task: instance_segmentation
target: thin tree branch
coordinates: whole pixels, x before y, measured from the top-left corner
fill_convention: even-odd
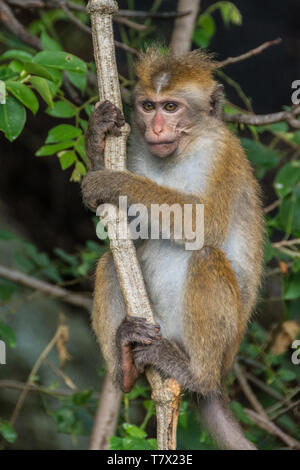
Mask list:
[[[11,281],[32,289],[37,290],[48,296],[52,297],[65,302],[73,305],[77,307],[82,307],[88,310],[91,310],[92,304],[92,299],[79,294],[73,293],[63,288],[54,285],[45,281],[43,281],[16,270],[11,269],[0,265],[0,277]]]
[[[67,389],[61,389],[59,388],[50,390],[33,384],[28,387],[27,386],[28,392],[32,392],[41,393],[55,397],[60,396],[65,397],[69,397],[73,395],[74,391]],[[20,390],[24,390],[26,386],[26,383],[12,380],[0,380],[0,389],[3,388],[13,389]],[[92,393],[91,398],[95,399],[99,399],[99,393]]]
[[[300,450],[300,442],[284,432],[279,428],[271,421],[260,414],[250,409],[243,409],[247,415],[257,426],[271,434],[276,436],[289,446],[290,448]]]
[[[248,399],[251,404],[256,411],[245,409],[246,414],[260,427],[268,432],[277,436],[291,448],[300,449],[300,442],[290,436],[281,430],[277,425],[272,422],[264,409],[260,403],[257,399],[251,388],[243,371],[237,363],[235,363],[234,368],[237,378],[242,389],[245,395]]]
[[[273,202],[273,203],[268,206],[264,208],[264,213],[266,214],[273,211],[275,209],[280,206],[280,201],[281,203],[280,199],[278,199]]]
[[[243,54],[235,57],[230,57],[218,63],[218,68],[223,68],[227,66],[228,65],[236,63],[242,61],[259,54],[263,52],[266,49],[272,46],[280,44],[283,40],[280,38],[278,38],[274,40],[268,41],[253,49],[252,49],[246,53]]]
[[[167,12],[153,13],[146,11],[120,10],[119,9],[119,13],[113,19],[117,21],[119,17],[130,18],[143,18],[164,19],[168,20],[173,18],[182,17],[190,14],[192,12],[190,10],[179,12]],[[55,0],[6,0],[6,3],[25,9],[40,8],[56,8]],[[66,6],[71,10],[77,11],[86,12],[86,7],[66,0],[62,0],[65,6]]]
[[[18,37],[27,44],[34,48],[38,50],[42,50],[42,46],[40,41],[38,37],[31,35],[24,27],[15,17],[10,7],[2,0],[0,0],[0,21],[7,29]]]
[[[10,422],[13,426],[14,425],[23,405],[29,391],[30,386],[33,378],[37,373],[42,363],[47,356],[55,345],[60,335],[64,334],[65,325],[59,325],[55,334],[51,340],[42,352],[35,363],[29,375],[25,386],[20,395],[15,408],[11,417]]]
[[[271,124],[279,122],[285,121],[293,127],[298,129],[300,129],[300,121],[295,118],[300,114],[300,105],[296,105],[291,111],[283,111],[275,113],[268,114],[262,115],[249,114],[245,113],[229,114],[224,114],[224,121],[229,122],[239,123],[257,126]]]
[[[174,53],[178,54],[182,54],[188,52],[191,48],[192,42],[192,38],[196,20],[200,6],[201,0],[178,0],[177,12],[179,13],[185,11],[190,10],[190,14],[182,17],[178,17],[175,22],[170,44],[170,48]]]
[[[128,226],[118,221],[127,221],[127,215],[119,211],[119,218],[116,210],[111,212],[105,220],[110,241],[110,245],[120,285],[128,315],[142,317],[153,323],[154,319],[152,309],[147,294],[141,270],[132,241],[128,236]],[[122,104],[115,55],[112,24],[112,15],[116,13],[117,7],[115,2],[111,0],[90,0],[88,4],[88,11],[91,17],[95,60],[96,65],[100,100],[109,100],[122,110]],[[152,395],[157,407],[157,433],[159,449],[176,449],[176,431],[180,400],[180,386],[172,379],[164,379],[151,367],[146,373],[152,387]],[[126,142],[129,132],[129,125],[121,127],[121,137],[107,136],[105,146],[104,159],[106,168],[124,170],[126,166]],[[98,425],[93,434],[93,439],[100,445]]]
[[[249,402],[258,413],[268,419],[268,416],[264,409],[256,397],[248,383],[242,369],[237,362],[234,365],[234,370],[236,374],[239,383],[245,395],[249,401]]]
[[[300,243],[300,238],[296,239],[288,240],[283,240],[279,242],[272,243],[273,247],[278,248],[279,248],[283,246],[290,246],[299,245]]]

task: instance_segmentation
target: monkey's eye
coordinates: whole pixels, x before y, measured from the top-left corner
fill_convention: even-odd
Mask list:
[[[164,109],[169,112],[173,112],[177,109],[178,105],[174,103],[170,102],[168,103],[164,106]]]
[[[154,108],[153,104],[150,102],[146,102],[142,103],[142,105],[144,109],[144,110],[148,111],[152,111]]]

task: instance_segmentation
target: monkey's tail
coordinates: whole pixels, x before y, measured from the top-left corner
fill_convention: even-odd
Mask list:
[[[257,450],[257,448],[249,441],[244,437],[243,432],[238,423],[233,416],[226,402],[221,397],[216,394],[200,399],[200,406],[201,416],[207,429],[216,443],[221,449],[232,450]]]

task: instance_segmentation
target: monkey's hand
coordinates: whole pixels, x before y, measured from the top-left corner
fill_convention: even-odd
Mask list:
[[[149,345],[152,341],[160,338],[160,326],[149,323],[145,319],[137,317],[131,317],[127,316],[119,327],[116,334],[116,338],[117,348],[120,354],[121,370],[121,377],[118,378],[122,389],[126,394],[130,391],[138,377],[139,373],[134,363],[132,353],[132,348],[136,345]]]
[[[122,135],[119,129],[125,124],[125,120],[121,110],[109,101],[97,102],[94,109],[90,117],[87,131],[85,136],[86,151],[90,170],[95,170],[103,168],[103,157],[105,145],[105,138],[108,132],[116,136]]]
[[[90,171],[84,177],[82,183],[82,194],[84,205],[93,211],[95,211],[100,204],[107,203],[118,204],[119,195],[124,195],[127,193],[122,189],[126,186],[126,182],[134,177],[126,170],[122,171],[116,170],[102,169],[104,170]]]

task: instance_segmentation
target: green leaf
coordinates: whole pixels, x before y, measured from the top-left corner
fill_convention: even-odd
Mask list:
[[[34,63],[52,68],[59,69],[65,71],[71,71],[80,73],[86,73],[87,67],[85,62],[77,57],[69,53],[61,51],[42,51],[36,55],[33,59]]]
[[[200,15],[200,16],[197,23],[198,26],[195,31],[193,37],[194,42],[200,47],[206,47],[208,46],[213,35],[215,34],[216,28],[215,22],[211,15],[210,15],[206,13],[202,15]]]
[[[39,104],[37,99],[35,95],[30,88],[23,84],[19,82],[11,81],[7,81],[6,84],[7,89],[24,105],[30,109],[33,113],[34,114],[36,113],[39,107]]]
[[[292,371],[287,369],[279,369],[278,373],[278,377],[282,380],[286,382],[292,381],[296,379],[297,376],[296,376],[295,372]]]
[[[222,17],[225,25],[227,26],[231,23],[238,25],[242,25],[242,17],[240,12],[236,6],[231,2],[223,1],[220,2],[219,3],[218,1],[221,14]]]
[[[290,274],[288,278],[284,280],[284,299],[287,300],[292,300],[300,298],[300,272],[296,272],[298,273],[294,273]]]
[[[27,62],[23,63],[25,71],[34,75],[38,75],[40,77],[46,78],[51,81],[56,82],[57,78],[55,73],[53,73],[53,70],[49,70],[45,67],[43,67],[40,65],[34,64],[31,62]]]
[[[258,172],[258,176],[261,178],[268,169],[276,167],[279,162],[279,156],[275,150],[271,150],[266,146],[259,142],[246,138],[241,138],[242,144],[246,152],[247,156],[250,161],[256,168]]]
[[[296,232],[300,232],[300,188],[296,186],[292,190],[291,194],[284,198],[281,204],[278,216],[284,230],[289,234]]]
[[[81,129],[77,128],[74,126],[67,124],[62,124],[52,128],[49,132],[46,141],[47,144],[52,143],[68,140],[70,140],[79,136],[83,134],[82,133]]]
[[[248,424],[253,424],[249,417],[246,414],[241,404],[235,401],[232,401],[230,405],[231,408],[233,413],[238,420],[243,423]]]
[[[4,301],[6,301],[10,300],[11,297],[13,293],[14,293],[18,286],[15,284],[11,282],[4,280],[0,280],[0,299]]]
[[[47,108],[46,113],[50,115],[51,116],[61,118],[70,118],[75,116],[76,115],[76,111],[72,105],[64,101],[56,101],[54,104],[53,108]]]
[[[1,421],[0,424],[0,433],[3,437],[4,439],[10,443],[14,443],[15,442],[17,438],[17,434],[13,427],[12,426],[8,421]]]
[[[61,51],[62,49],[61,45],[55,40],[50,37],[45,31],[43,31],[40,37],[43,49],[47,51]]]
[[[86,169],[83,164],[79,161],[77,161],[75,167],[75,168],[71,176],[70,181],[78,182],[81,180],[82,176],[86,174]]]
[[[274,186],[276,191],[280,197],[284,197],[292,191],[293,187],[300,183],[300,160],[294,160],[281,168],[276,177],[274,182]]]
[[[66,151],[64,152],[60,152],[58,155],[60,163],[62,170],[64,170],[68,168],[74,164],[77,160],[76,153],[73,151]]]
[[[0,104],[0,128],[4,133],[6,138],[12,142],[14,140],[19,136],[22,131],[26,121],[26,112],[24,106],[20,103],[14,98],[10,96],[8,96],[5,104]]]
[[[122,426],[126,433],[133,437],[143,439],[147,437],[147,433],[141,429],[136,426],[132,424],[127,423],[123,423]]]
[[[71,141],[66,141],[55,144],[42,146],[35,154],[37,156],[46,156],[53,155],[60,151],[73,146],[75,142]]]
[[[58,257],[68,264],[72,266],[76,266],[78,265],[78,261],[76,256],[68,254],[63,250],[59,248],[55,248],[53,251]]]
[[[71,83],[77,88],[83,92],[85,91],[87,82],[87,76],[86,74],[69,71],[67,72],[67,76]]]
[[[10,240],[14,238],[14,235],[10,232],[4,230],[0,230],[0,240]]]
[[[4,81],[0,80],[0,104],[5,104],[6,102],[6,83]]]
[[[47,104],[52,108],[53,106],[53,102],[52,95],[49,84],[46,79],[40,77],[34,76],[30,77],[30,81],[32,85],[40,95]]]
[[[33,55],[28,52],[22,50],[10,49],[2,54],[0,57],[0,59],[1,61],[7,59],[13,59],[18,60],[22,62],[26,62],[31,60],[33,56]]]
[[[9,326],[5,324],[0,321],[0,338],[1,338],[7,343],[9,347],[14,348],[16,345],[16,337],[14,332],[12,328]]]
[[[72,403],[77,406],[81,406],[87,403],[92,394],[92,390],[86,390],[78,393],[74,393],[72,396]]]
[[[75,145],[75,149],[78,153],[84,162],[86,164],[87,164],[87,160],[85,148],[85,139],[83,135],[81,136],[80,136],[78,140],[77,140]]]

